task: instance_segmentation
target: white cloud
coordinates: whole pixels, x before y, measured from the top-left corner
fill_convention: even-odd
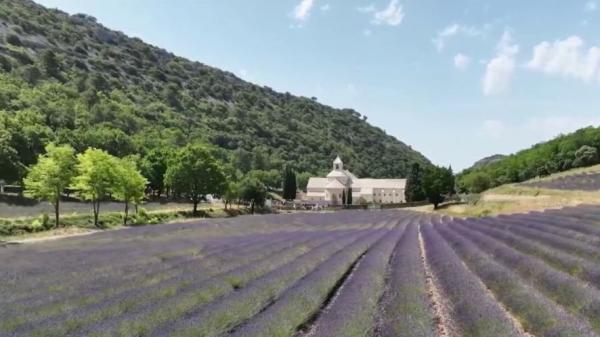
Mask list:
[[[465,71],[470,65],[472,61],[470,57],[465,55],[461,53],[458,53],[454,58],[454,65],[457,69]]]
[[[594,1],[589,1],[587,2],[586,3],[584,9],[587,12],[591,12],[596,11],[598,6],[596,2]]]
[[[515,69],[515,58],[519,51],[519,46],[515,44],[512,44],[512,38],[510,32],[506,30],[497,46],[497,56],[488,62],[486,66],[486,71],[482,82],[484,94],[488,96],[501,94],[507,91],[510,87],[511,82]]]
[[[380,25],[384,25],[397,26],[401,24],[403,20],[405,15],[403,11],[403,7],[399,4],[399,0],[391,0],[386,9],[379,11],[374,13],[373,23]]]
[[[248,71],[246,69],[242,69],[239,71],[239,75],[243,78],[247,78],[248,75]]]
[[[320,7],[321,12],[322,11],[327,11],[331,10],[331,6],[330,4],[326,4]]]
[[[371,36],[372,35],[372,31],[369,29],[365,29],[363,32],[363,34],[367,37]]]
[[[532,59],[527,63],[526,67],[531,70],[541,72],[546,74],[578,79],[587,82],[600,81],[600,47],[594,46],[586,48],[585,43],[579,36],[572,36],[564,40],[560,40],[550,43],[545,41],[534,47]]]
[[[439,52],[443,51],[446,45],[448,39],[460,35],[472,37],[479,36],[483,34],[482,30],[474,27],[457,24],[456,23],[448,26],[443,29],[437,33],[437,37],[433,38],[433,42]]]
[[[497,120],[487,120],[483,122],[481,129],[481,133],[485,136],[494,139],[498,139],[502,138],[505,134],[507,128],[503,121]]]
[[[313,9],[315,1],[313,0],[303,0],[294,8],[293,12],[293,16],[296,20],[301,21],[306,21],[310,16],[311,10]]]

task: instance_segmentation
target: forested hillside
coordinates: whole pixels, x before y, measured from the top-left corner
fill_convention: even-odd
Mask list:
[[[560,136],[547,142],[537,144],[530,148],[511,155],[483,166],[475,166],[462,172],[458,177],[459,188],[463,191],[480,192],[492,187],[498,186],[503,184],[521,182],[539,176],[545,176],[553,173],[565,171],[573,168],[589,166],[600,163],[600,127],[587,127],[570,134]]]
[[[101,148],[116,156],[139,155],[142,159],[157,149],[177,147],[193,142],[201,142],[213,145],[219,158],[242,172],[253,170],[280,170],[285,163],[292,163],[298,172],[322,173],[327,170],[334,155],[339,154],[353,171],[360,176],[387,177],[404,177],[413,163],[430,164],[425,157],[380,129],[368,124],[365,117],[351,109],[336,109],[319,103],[313,98],[298,97],[246,82],[227,72],[176,56],[166,51],[102,26],[92,17],[83,14],[71,15],[24,0],[0,1],[0,179],[15,182],[22,178],[26,166],[33,163],[49,141],[70,144],[79,152],[89,147]]]

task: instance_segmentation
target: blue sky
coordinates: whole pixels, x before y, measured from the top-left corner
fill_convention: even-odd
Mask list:
[[[477,0],[254,0],[172,0],[36,0],[41,4],[73,13],[88,13],[110,28],[120,30],[185,57],[232,72],[249,81],[298,95],[315,96],[323,103],[341,108],[353,108],[367,116],[369,121],[422,152],[435,163],[461,169],[469,166],[476,160],[495,153],[510,153],[584,126],[600,123],[600,0],[499,0],[486,2]]]

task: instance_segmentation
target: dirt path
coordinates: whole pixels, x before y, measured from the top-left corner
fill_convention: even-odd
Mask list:
[[[16,237],[8,238],[4,243],[9,245],[14,244],[26,244],[57,240],[71,237],[75,237],[88,235],[104,231],[102,230],[85,229],[73,227],[72,228],[68,228],[56,230],[51,232],[41,232],[39,236],[33,235],[29,235],[22,238]]]
[[[440,288],[431,269],[427,260],[426,250],[420,227],[419,228],[418,238],[421,255],[421,260],[425,271],[426,279],[426,289],[431,303],[436,331],[439,337],[461,337],[457,327],[452,322],[450,314],[451,308],[450,304],[445,300]]]

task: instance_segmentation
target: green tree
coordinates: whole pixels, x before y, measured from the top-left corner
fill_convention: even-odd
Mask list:
[[[347,195],[347,205],[352,205],[353,203],[353,191],[351,186],[348,190]]]
[[[279,190],[282,186],[282,176],[280,172],[276,170],[271,170],[267,171],[261,170],[253,170],[249,172],[248,171],[247,175],[256,179],[260,181],[270,190]]]
[[[436,167],[434,166],[425,170],[422,180],[423,189],[428,200],[433,204],[435,209],[445,200],[445,196],[454,193],[454,176],[451,168]]]
[[[223,195],[223,201],[225,210],[229,209],[228,208],[228,205],[230,205],[237,200],[239,200],[240,196],[240,186],[238,183],[230,182],[227,187]]]
[[[491,184],[491,181],[488,175],[482,172],[476,172],[468,177],[468,178],[464,180],[465,187],[472,193],[480,193],[490,188]]]
[[[15,147],[14,135],[16,131],[13,126],[9,117],[2,111],[0,111],[0,178],[9,182],[17,180],[21,177],[22,172],[24,168],[20,160],[19,152]]]
[[[113,196],[118,200],[123,201],[125,205],[123,223],[126,227],[127,224],[129,211],[129,204],[132,203],[136,206],[136,213],[137,211],[137,207],[144,197],[144,192],[148,181],[139,171],[134,161],[127,159],[116,160],[116,183],[113,189]]]
[[[283,198],[286,200],[293,200],[296,198],[297,188],[296,174],[290,166],[285,166],[283,174]]]
[[[232,162],[234,166],[244,174],[252,170],[252,153],[247,151],[242,148],[239,148],[234,151],[233,156]]]
[[[578,149],[575,153],[575,159],[572,165],[576,167],[580,167],[589,166],[598,163],[599,160],[598,151],[596,148],[588,145],[584,145]]]
[[[206,148],[200,145],[188,145],[176,153],[169,161],[165,176],[165,184],[171,187],[175,192],[185,194],[192,201],[194,214],[197,214],[197,206],[203,196],[210,194],[216,194],[220,195],[226,190],[226,177],[221,167],[214,157],[209,152]]]
[[[167,168],[168,161],[171,154],[171,149],[165,149],[155,148],[150,150],[146,156],[145,155],[141,161],[140,168],[143,174],[148,180],[153,192],[159,196],[162,195],[164,188],[164,178]]]
[[[411,169],[407,179],[405,192],[406,194],[406,198],[408,202],[422,201],[426,199],[425,192],[423,191],[422,180],[422,171],[421,167],[418,163],[414,163],[411,167]]]
[[[305,192],[306,192],[306,190],[308,183],[309,180],[312,175],[310,172],[304,172],[297,174],[297,188]]]
[[[266,151],[268,151],[266,149],[262,148],[255,148],[252,153],[252,168],[255,170],[268,170],[269,168],[269,157]]]
[[[101,201],[109,196],[114,190],[117,183],[117,158],[112,156],[103,150],[92,148],[88,148],[84,153],[76,155],[78,162],[76,166],[77,170],[77,175],[73,178],[73,182],[72,186],[84,200],[88,200],[92,203],[94,218],[94,226],[99,227],[98,219],[100,210],[100,205]]]
[[[267,190],[265,185],[260,181],[252,177],[246,177],[241,183],[240,189],[240,193],[241,199],[251,204],[251,213],[254,213],[256,207],[263,206],[266,200],[267,194]]]
[[[46,154],[38,156],[38,162],[30,168],[24,180],[25,190],[25,195],[41,200],[49,201],[54,207],[55,215],[55,226],[60,227],[60,198],[65,188],[68,187],[75,173],[76,160],[73,148],[67,145],[58,146],[51,143],[46,146]]]
[[[56,55],[53,51],[48,49],[43,52],[41,56],[42,66],[47,75],[47,76],[56,78],[61,80],[60,71],[60,63],[56,56]]]

